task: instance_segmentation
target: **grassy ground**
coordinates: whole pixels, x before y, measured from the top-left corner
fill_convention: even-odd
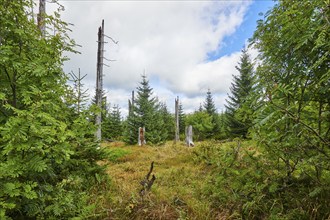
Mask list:
[[[169,142],[163,146],[126,146],[122,143],[111,143],[102,145],[111,152],[107,169],[111,182],[108,186],[100,184],[92,193],[96,200],[89,203],[96,205],[94,219],[191,219],[201,220],[216,219],[329,219],[328,202],[329,189],[326,184],[320,192],[320,185],[305,177],[300,175],[303,170],[299,167],[291,179],[290,185],[286,185],[287,174],[285,164],[264,154],[263,148],[256,148],[256,143],[252,141],[243,141],[237,140],[222,143],[210,141],[199,143],[192,149],[182,144],[175,144]],[[157,177],[148,194],[143,196],[139,195],[142,188],[140,182],[145,179],[149,171],[151,162],[154,162],[153,174]]]
[[[174,145],[173,142],[169,142],[163,146],[124,146],[124,144],[116,143],[104,144],[104,146],[110,149],[115,156],[112,158],[107,170],[112,181],[110,195],[108,195],[111,200],[107,203],[108,216],[112,219],[217,219],[226,218],[226,212],[219,211],[215,212],[211,208],[207,198],[203,198],[201,191],[208,178],[210,168],[195,162],[195,149],[201,147],[198,145],[194,148],[189,148],[181,144]],[[153,174],[157,177],[149,193],[142,197],[139,192],[142,188],[140,183],[145,177],[149,171],[152,160],[154,163]]]

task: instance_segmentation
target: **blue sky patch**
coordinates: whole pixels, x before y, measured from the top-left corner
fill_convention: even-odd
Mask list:
[[[243,22],[233,34],[226,36],[218,47],[216,51],[213,51],[207,54],[207,60],[212,61],[216,60],[223,56],[242,50],[245,44],[247,39],[251,38],[253,34],[256,29],[257,21],[263,17],[260,13],[264,14],[275,5],[275,2],[271,0],[257,0],[250,5],[246,15],[245,16]]]

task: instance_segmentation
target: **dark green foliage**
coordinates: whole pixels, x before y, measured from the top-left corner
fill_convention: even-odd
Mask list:
[[[130,144],[130,145],[137,144],[138,136],[138,131],[137,118],[135,112],[135,104],[134,106],[135,100],[134,102],[135,97],[132,97],[132,100],[129,100],[129,104],[128,115],[126,119],[126,120],[123,121],[124,132],[123,133],[123,139],[125,143]],[[134,96],[134,91],[133,94],[132,96]]]
[[[213,168],[214,174],[208,181],[209,183],[202,195],[211,198],[214,208],[222,207],[231,211],[230,216],[234,218],[249,219],[328,219],[330,215],[329,207],[330,197],[330,168],[329,164],[330,146],[330,101],[329,97],[330,87],[330,63],[329,54],[330,44],[328,40],[330,31],[329,14],[329,1],[298,1],[291,0],[278,2],[259,23],[253,38],[253,45],[260,50],[260,64],[256,72],[256,88],[246,87],[242,75],[235,77],[232,88],[232,94],[227,107],[228,121],[233,129],[229,130],[233,136],[239,136],[246,137],[247,128],[243,123],[256,119],[254,128],[250,129],[252,136],[259,144],[258,148],[244,144],[237,140],[236,144],[218,146],[214,144],[202,146],[201,150],[196,153],[198,162],[202,161]],[[244,52],[238,69],[241,74],[252,68],[244,58]],[[252,96],[248,94],[249,88],[256,92]],[[247,76],[245,82],[250,81]]]
[[[180,101],[178,112],[179,110],[179,131],[180,135],[186,134],[185,133],[185,127],[186,125],[185,120],[186,116],[184,112],[182,103]]]
[[[77,74],[72,71],[70,74],[71,78],[71,80],[69,80],[73,82],[73,86],[72,95],[69,97],[72,99],[71,101],[73,105],[74,109],[76,109],[76,113],[78,114],[83,111],[86,110],[86,104],[88,99],[88,95],[87,93],[88,89],[84,89],[84,85],[82,81],[87,75],[81,76],[80,67]]]
[[[211,116],[215,115],[217,110],[216,109],[212,95],[211,90],[210,92],[210,88],[207,93],[207,95],[205,101],[203,105],[205,111]]]
[[[199,141],[205,140],[213,130],[214,129],[214,125],[212,122],[212,118],[207,112],[203,111],[197,111],[193,113],[186,115],[185,122],[186,120],[186,126],[192,125],[194,137],[193,138]]]
[[[97,113],[97,112],[101,111],[101,123],[106,119],[108,114],[109,114],[110,110],[110,106],[108,104],[106,94],[104,90],[102,90],[101,97],[102,101],[101,102],[101,109],[99,109],[96,103],[96,95],[93,96],[92,101],[92,105],[90,106],[89,107],[92,112],[93,112],[93,117],[92,115],[91,120],[95,121]],[[102,127],[102,123],[101,125],[101,129],[105,129]],[[103,137],[103,131],[102,133],[102,139]]]
[[[222,138],[221,133],[220,135],[221,129],[221,123],[220,119],[221,119],[217,113],[213,99],[212,94],[210,90],[208,90],[207,95],[205,101],[203,105],[204,106],[200,105],[199,110],[194,112],[194,113],[186,115],[184,120],[185,122],[185,126],[193,125],[193,131],[195,138],[199,141],[207,139],[217,139]]]
[[[115,104],[112,108],[112,110],[106,114],[104,120],[103,118],[102,127],[102,135],[103,139],[116,140],[120,140],[122,136],[123,132],[123,126],[120,109],[118,105],[116,107]]]
[[[167,117],[167,111],[158,100],[156,97],[153,97],[153,90],[150,86],[148,81],[146,75],[142,75],[142,80],[137,88],[137,96],[131,106],[130,113],[126,121],[126,126],[125,135],[124,139],[126,143],[131,144],[137,143],[138,137],[138,127],[144,127],[146,132],[145,136],[147,143],[155,144],[159,144],[165,142],[168,138],[169,133],[168,132],[169,125]],[[164,116],[164,112],[166,113]]]
[[[220,123],[219,119],[220,119],[217,113],[217,110],[215,106],[211,91],[209,88],[203,107],[206,112],[211,118],[211,120],[213,128],[210,132],[207,133],[206,138],[211,139],[211,138],[216,139],[222,136],[218,133],[220,133]]]
[[[267,149],[268,153],[279,160],[279,164],[284,164],[278,168],[286,171],[286,181],[289,182],[297,176],[307,176],[312,179],[307,186],[312,190],[320,191],[319,196],[323,196],[321,192],[329,188],[330,165],[329,161],[330,157],[330,73],[329,69],[330,63],[329,53],[330,45],[328,40],[330,31],[329,18],[329,1],[280,1],[266,16],[264,20],[259,22],[253,41],[255,46],[260,50],[262,63],[257,72],[258,82],[263,90],[258,99],[260,107],[257,112],[257,125],[255,131],[255,138]]]
[[[136,144],[137,144],[138,136],[138,130],[136,117],[134,111],[130,112],[126,119],[123,123],[124,130],[123,137],[124,142],[131,145]]]
[[[226,113],[224,112],[218,113],[220,114],[215,115],[215,125],[216,127],[213,138],[217,140],[223,140],[227,138],[228,138],[228,130],[226,124]]]
[[[304,168],[300,169],[301,174],[292,178],[290,182],[286,182],[286,173],[285,169],[277,170],[276,167],[286,165],[283,163],[278,163],[277,159],[271,156],[265,151],[259,148],[258,151],[253,146],[255,142],[242,142],[238,139],[234,142],[223,144],[208,143],[195,150],[195,158],[196,162],[212,167],[213,173],[206,181],[208,183],[202,191],[202,197],[209,197],[214,210],[223,209],[230,210],[229,214],[232,218],[239,219],[326,219],[330,213],[328,206],[330,191],[329,186],[325,187],[312,188],[313,183],[313,179],[303,174]]]
[[[233,75],[234,81],[231,85],[230,92],[231,90],[231,95],[228,95],[227,103],[226,108],[226,113],[227,119],[226,126],[228,130],[228,135],[231,137],[242,137],[246,138],[249,128],[251,128],[253,119],[252,117],[253,111],[252,100],[254,93],[254,85],[253,66],[250,60],[249,55],[246,50],[242,50],[242,54],[239,65],[235,67],[239,72],[238,76]]]
[[[61,67],[64,60],[61,52],[72,50],[70,45],[74,42],[68,41],[65,28],[66,24],[60,21],[58,17],[47,17],[46,21],[55,25],[59,34],[52,36],[47,34],[42,39],[38,27],[27,17],[31,8],[30,1],[18,1],[0,0],[0,34],[1,38],[0,47],[1,58],[0,63],[0,185],[0,219],[10,218],[15,219],[67,219],[73,217],[79,217],[83,218],[91,212],[93,207],[88,205],[88,190],[95,184],[99,184],[96,177],[104,175],[103,168],[95,163],[105,157],[103,150],[96,150],[97,145],[93,141],[94,126],[87,121],[85,114],[77,115],[74,110],[69,108],[71,100],[66,102],[68,96],[72,91],[65,85],[67,78]]]
[[[114,148],[107,151],[110,153],[108,159],[109,161],[114,162],[128,154],[130,154],[130,151],[128,149],[118,148]]]
[[[163,139],[166,140],[173,140],[174,138],[175,124],[175,120],[174,115],[170,114],[165,103],[161,103],[160,108],[160,114],[164,123],[163,134]]]

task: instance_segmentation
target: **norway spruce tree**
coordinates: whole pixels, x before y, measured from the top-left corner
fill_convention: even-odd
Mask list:
[[[210,89],[208,89],[208,90],[205,101],[204,100],[203,106],[205,111],[211,116],[215,115],[216,113],[216,109],[214,101]]]
[[[205,100],[203,104],[203,107],[205,111],[211,118],[212,125],[213,129],[207,134],[207,138],[216,138],[216,137],[220,131],[220,125],[219,123],[217,111],[215,105],[211,91],[208,89]]]
[[[137,144],[138,140],[138,131],[137,118],[134,111],[131,109],[135,108],[132,106],[129,111],[129,113],[127,117],[123,122],[124,131],[123,134],[123,140],[125,143],[130,145]]]
[[[102,123],[102,129],[103,138],[113,140],[119,140],[122,136],[123,132],[123,128],[121,114],[120,109],[118,105],[114,105],[110,111],[108,112],[107,113]]]
[[[162,139],[165,140],[173,140],[175,135],[175,120],[174,115],[171,114],[168,109],[166,103],[160,103],[160,109],[159,109],[163,122],[164,125]]]
[[[241,137],[246,138],[249,129],[252,125],[253,110],[252,105],[252,101],[254,90],[254,84],[255,86],[254,78],[254,74],[253,65],[250,59],[248,52],[243,48],[239,64],[236,67],[239,73],[238,75],[233,75],[233,81],[230,88],[231,93],[228,97],[226,107],[226,124],[227,130],[229,137]]]
[[[161,110],[161,105],[156,97],[153,96],[153,90],[150,86],[146,75],[142,75],[142,79],[139,86],[137,88],[137,96],[134,101],[131,107],[130,113],[126,121],[125,142],[131,144],[137,143],[138,137],[138,127],[145,127],[146,134],[145,136],[147,143],[156,144],[163,143],[167,138],[165,124],[163,116]]]
[[[66,85],[67,77],[62,68],[64,60],[63,51],[72,51],[73,42],[67,39],[66,24],[57,17],[47,16],[45,20],[46,25],[51,23],[57,30],[57,35],[42,34],[32,18],[32,1],[26,0],[15,1],[7,0],[0,0],[0,114],[0,219],[68,219],[74,217],[85,218],[93,208],[88,206],[88,191],[96,182],[95,175],[102,175],[102,168],[95,162],[103,157],[102,150],[97,151],[95,145],[92,140],[94,127],[86,119],[82,112],[79,116],[69,106],[67,94],[72,94],[71,89]]]
[[[71,77],[71,80],[70,80],[73,84],[73,88],[71,98],[72,96],[72,101],[74,108],[75,110],[76,108],[76,113],[79,114],[86,109],[87,102],[89,98],[87,93],[88,91],[89,90],[84,88],[83,79],[88,75],[86,74],[82,76],[79,67],[78,72],[79,73],[74,73],[72,70],[71,73],[69,73]]]
[[[179,132],[182,135],[186,134],[185,133],[185,128],[186,124],[185,121],[186,115],[185,115],[182,103],[180,101],[179,106]]]

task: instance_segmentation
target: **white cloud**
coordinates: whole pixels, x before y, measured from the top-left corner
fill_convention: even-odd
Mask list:
[[[108,63],[111,67],[104,67],[104,86],[110,93],[109,99],[111,103],[118,104],[125,109],[127,105],[127,100],[130,96],[130,91],[136,88],[144,69],[148,76],[158,78],[159,82],[154,89],[160,99],[167,102],[170,109],[174,102],[174,98],[179,94],[182,98],[185,109],[194,110],[199,107],[199,103],[203,102],[208,88],[210,88],[216,100],[218,108],[222,107],[224,98],[229,91],[232,74],[236,74],[235,66],[239,59],[239,51],[212,61],[208,61],[208,54],[215,51],[222,47],[224,37],[233,34],[242,22],[245,14],[251,2],[247,1],[147,1],[65,1],[59,2],[65,6],[62,19],[73,24],[71,37],[83,47],[79,49],[82,55],[70,55],[71,59],[65,66],[66,72],[80,68],[83,74],[88,73],[86,85],[94,85],[96,69],[97,31],[103,18],[105,22],[105,34],[110,36],[119,41],[118,45],[113,44],[109,39],[105,47],[105,57],[117,61]]]
[[[232,54],[228,56],[223,56],[217,60],[208,62],[200,63],[196,65],[181,76],[177,77],[181,80],[177,81],[173,81],[172,84],[174,88],[172,89],[177,89],[181,92],[186,94],[189,96],[195,96],[210,89],[214,93],[227,93],[231,82],[231,76],[237,72],[235,66],[239,60],[240,53],[238,52]]]

